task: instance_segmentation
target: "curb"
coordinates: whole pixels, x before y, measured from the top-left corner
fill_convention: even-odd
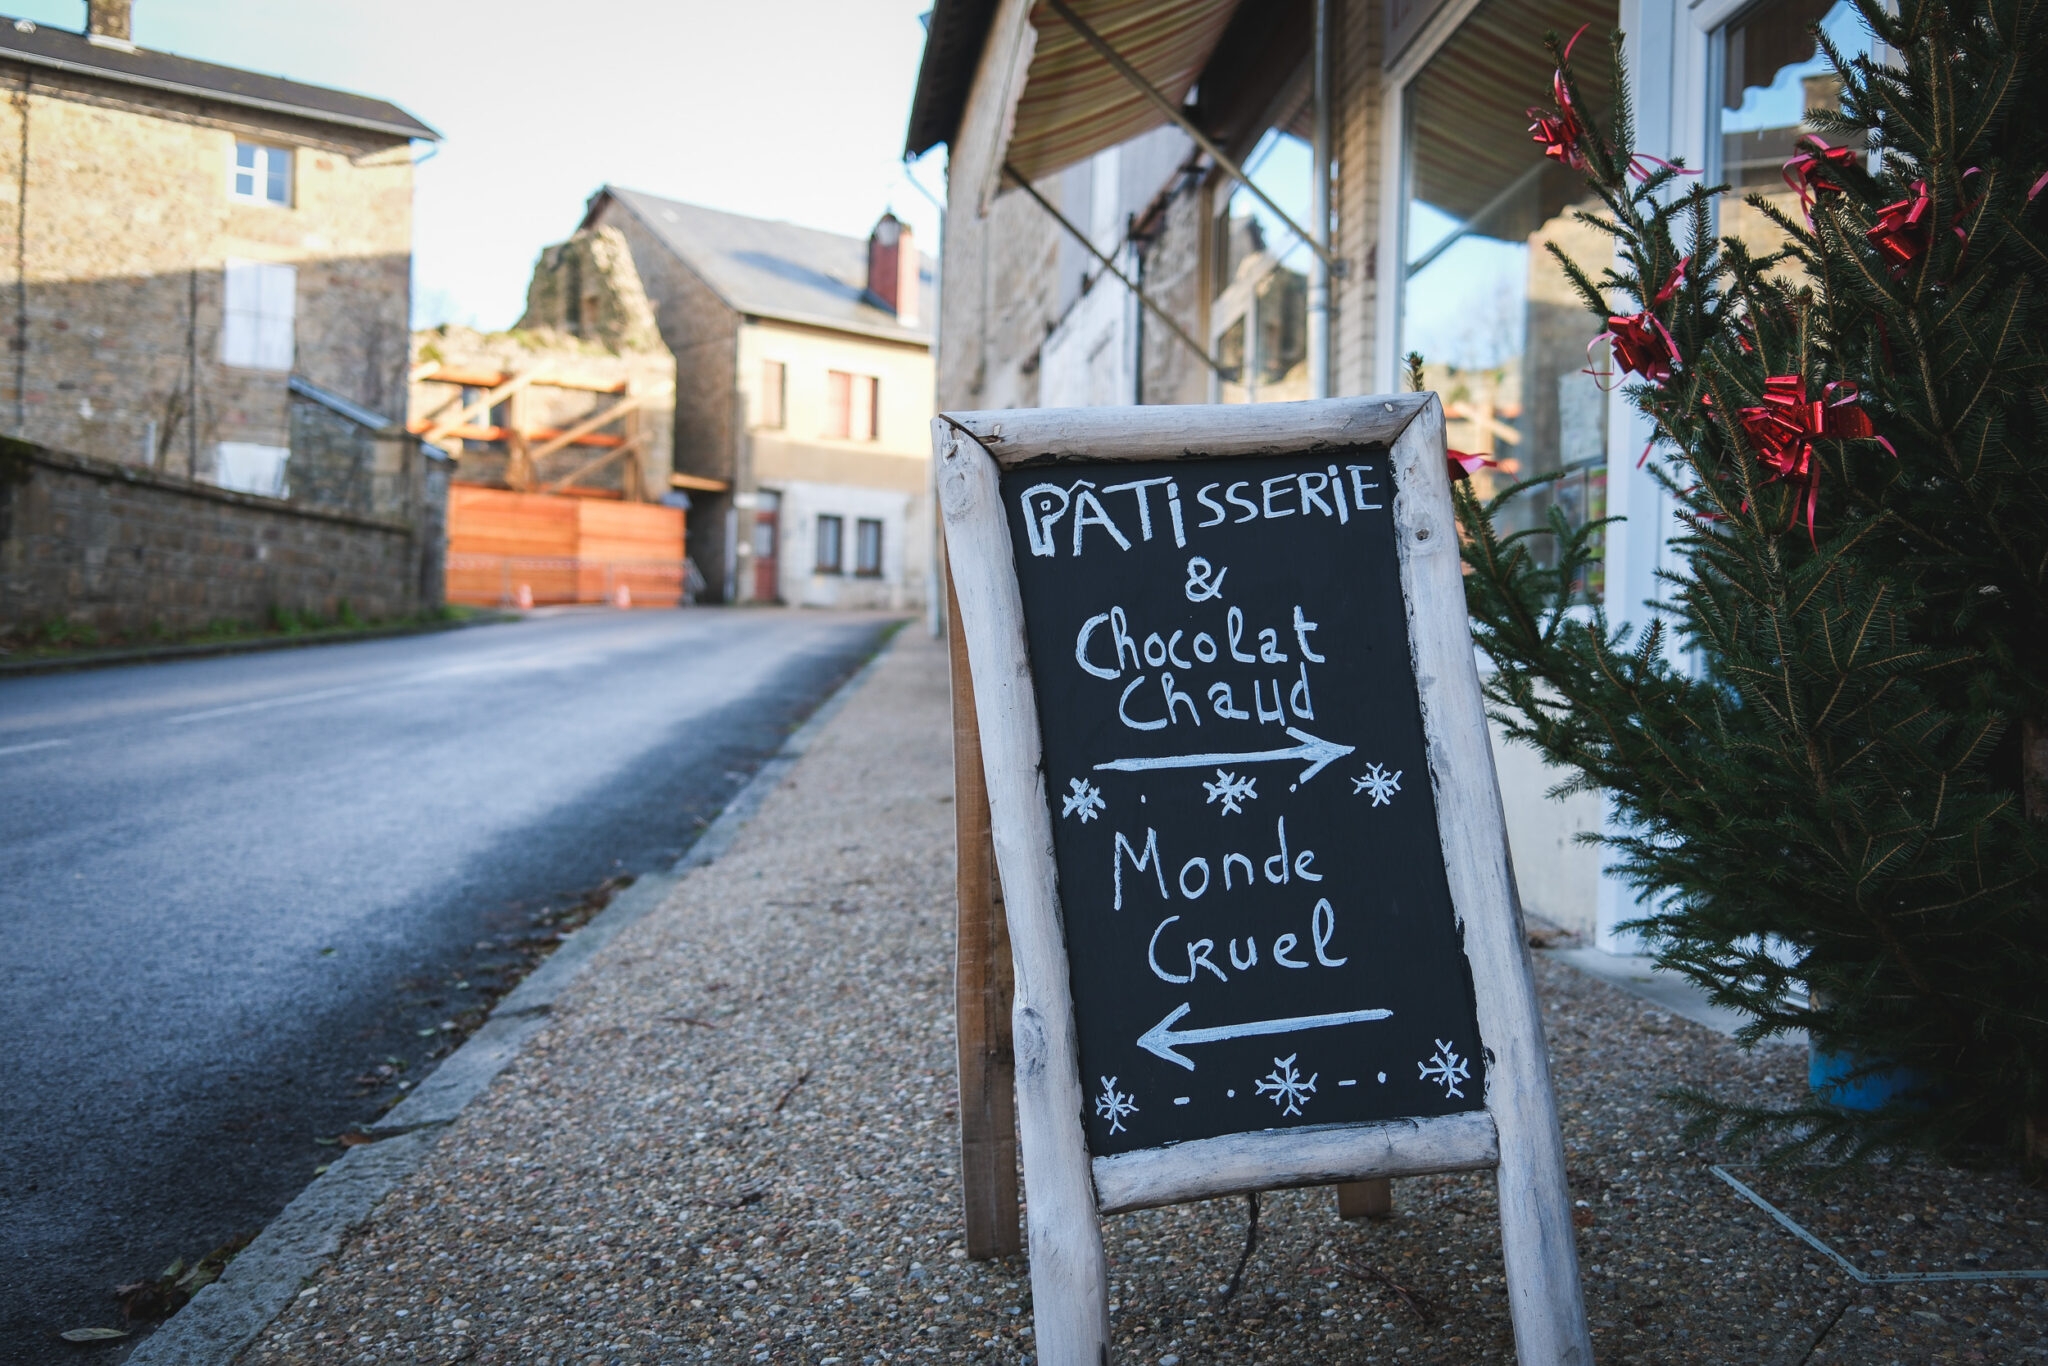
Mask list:
[[[300,1293],[305,1282],[338,1251],[344,1238],[420,1165],[440,1135],[541,1030],[560,995],[613,938],[660,906],[689,873],[720,858],[834,717],[874,674],[895,644],[892,630],[869,659],[828,696],[764,764],[670,870],[642,875],[498,1002],[487,1021],[407,1097],[367,1131],[380,1141],[352,1148],[316,1178],[232,1261],[219,1279],[204,1288],[125,1358],[129,1366],[227,1366]]]
[[[234,655],[436,633],[517,620],[516,614],[497,612],[457,620],[235,640],[146,647],[64,657],[59,656],[0,663],[0,679],[137,664]]]

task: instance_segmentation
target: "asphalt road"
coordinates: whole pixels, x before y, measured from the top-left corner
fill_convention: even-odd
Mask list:
[[[373,1115],[447,1047],[438,1025],[465,1008],[545,916],[618,872],[637,873],[672,862],[754,769],[880,638],[882,617],[714,609],[573,613],[418,637],[0,681],[0,1268],[0,1361],[75,1361],[82,1350],[54,1338],[61,1329],[119,1322],[110,1290],[261,1227],[340,1149],[315,1142]]]

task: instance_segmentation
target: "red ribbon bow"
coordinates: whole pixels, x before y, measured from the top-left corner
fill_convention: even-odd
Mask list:
[[[1561,65],[1553,74],[1553,91],[1558,114],[1552,117],[1533,107],[1525,111],[1532,120],[1529,131],[1533,140],[1543,148],[1544,155],[1574,170],[1585,172],[1590,167],[1582,145],[1586,130],[1571,100]],[[1564,60],[1568,62],[1572,48],[1589,25],[1582,25],[1565,47]]]
[[[1812,206],[1823,193],[1841,193],[1846,188],[1836,174],[1839,168],[1854,165],[1859,154],[1854,148],[1833,147],[1817,136],[1809,136],[1800,140],[1800,145],[1809,147],[1784,163],[1782,174],[1786,184],[1797,192],[1809,226],[1813,225]]]
[[[1455,450],[1447,450],[1450,479],[1455,482],[1468,479],[1471,474],[1482,468],[1499,468],[1499,462],[1484,455],[1467,453]]]
[[[1592,346],[1603,340],[1609,341],[1622,371],[1639,375],[1654,384],[1661,385],[1669,381],[1675,368],[1682,363],[1676,341],[1652,309],[1646,309],[1634,315],[1610,315],[1607,319],[1609,330],[1588,343],[1589,359]],[[1690,260],[1690,256],[1680,260],[1651,301],[1653,305],[1666,303],[1677,293]],[[1594,371],[1590,366],[1583,373],[1592,374],[1598,380],[1611,377],[1612,371]],[[1614,386],[1600,385],[1605,390]]]
[[[1609,332],[1602,335],[1611,342],[1615,356],[1623,372],[1636,373],[1657,386],[1667,383],[1680,359],[1675,340],[1653,312],[1646,310],[1633,316],[1608,316]]]
[[[1809,540],[1813,541],[1819,473],[1812,460],[1815,439],[1875,439],[1897,458],[1889,442],[1877,435],[1869,417],[1858,405],[1859,394],[1855,385],[1841,381],[1827,385],[1819,399],[1809,401],[1805,377],[1796,374],[1766,378],[1762,405],[1740,409],[1737,416],[1760,461],[1775,472],[1770,482],[1785,481],[1804,489]]]
[[[1909,197],[1880,209],[1878,223],[1865,234],[1890,265],[1895,279],[1900,276],[1927,251],[1930,236],[1932,201],[1927,181],[1913,181]]]

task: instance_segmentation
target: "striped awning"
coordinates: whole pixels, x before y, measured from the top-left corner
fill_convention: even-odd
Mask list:
[[[1407,89],[1411,134],[1412,196],[1462,220],[1489,205],[1504,188],[1524,177],[1542,186],[1517,206],[1499,204],[1478,231],[1509,240],[1523,237],[1585,192],[1584,177],[1548,162],[1528,132],[1528,108],[1550,108],[1553,63],[1544,46],[1545,31],[1568,35],[1588,26],[1574,53],[1574,75],[1587,113],[1605,125],[1614,97],[1608,35],[1619,21],[1616,0],[1484,0],[1426,64]]]
[[[1020,97],[1006,160],[1024,175],[1034,181],[1164,124],[1163,113],[1088,45],[1050,6],[1040,2],[1030,17],[1038,36]],[[1169,100],[1179,104],[1195,84],[1240,0],[1070,0],[1073,10]]]

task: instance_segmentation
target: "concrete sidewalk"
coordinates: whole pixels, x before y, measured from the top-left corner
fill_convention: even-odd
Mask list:
[[[917,1360],[1023,1363],[1033,1358],[1027,1269],[1022,1259],[974,1264],[960,1248],[951,991],[952,808],[945,655],[932,641],[907,630],[724,854],[603,948],[522,1052],[249,1349],[242,1362],[790,1362],[811,1366]],[[1557,1077],[1590,1315],[1602,1361],[1770,1363],[2013,1360],[2041,1350],[2048,1308],[2038,1284],[1880,1290],[1847,1285],[1708,1170],[1740,1156],[1687,1144],[1661,1091],[1678,1083],[1781,1104],[1803,1095],[1803,1059],[1792,1049],[1739,1050],[1723,1036],[1540,957],[1536,966]],[[1327,1190],[1268,1193],[1242,1291],[1221,1295],[1245,1243],[1245,1201],[1222,1199],[1106,1220],[1117,1361],[1162,1366],[1216,1362],[1463,1363],[1512,1360],[1490,1172],[1398,1181],[1392,1221],[1346,1225]],[[1981,1188],[1950,1182],[1938,1196],[1960,1247],[1992,1244],[1983,1220],[2038,1218],[2041,1201],[1991,1180]],[[1952,1254],[1946,1226],[1901,1223],[1893,1198],[1857,1233],[1900,1269]]]

